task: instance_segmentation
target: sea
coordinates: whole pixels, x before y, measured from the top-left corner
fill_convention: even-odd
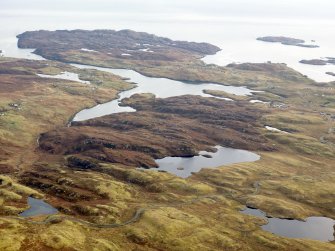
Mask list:
[[[282,0],[278,1],[258,0],[113,0],[1,0],[0,7],[0,48],[4,56],[35,59],[41,58],[32,54],[32,50],[21,50],[17,48],[17,35],[25,31],[32,30],[85,29],[89,30],[96,29],[129,29],[147,32],[177,40],[183,40],[201,42],[208,42],[219,46],[222,50],[215,55],[207,56],[202,60],[207,63],[217,64],[222,66],[232,63],[242,63],[246,62],[259,63],[263,62],[284,63],[296,70],[319,82],[335,81],[335,77],[324,73],[329,72],[335,72],[335,65],[317,66],[305,65],[298,62],[303,59],[317,59],[329,57],[335,57],[335,0]],[[309,44],[318,44],[320,48],[307,48],[257,41],[256,38],[263,36],[285,36],[303,39]]]

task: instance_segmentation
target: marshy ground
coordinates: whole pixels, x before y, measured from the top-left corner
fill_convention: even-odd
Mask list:
[[[211,98],[184,96],[158,100],[150,95],[137,95],[123,102],[137,109],[135,113],[117,114],[82,122],[67,127],[68,122],[77,111],[115,98],[119,92],[134,86],[115,75],[95,70],[80,69],[55,61],[34,61],[0,58],[0,171],[0,205],[0,250],[194,250],[335,250],[334,243],[280,237],[262,230],[263,219],[241,214],[240,210],[246,205],[257,208],[274,217],[301,219],[311,216],[324,216],[335,219],[335,152],[334,147],[335,83],[316,83],[282,64],[246,64],[223,67],[203,64],[198,58],[205,52],[186,52],[170,48],[155,60],[133,59],[106,60],[106,53],[96,53],[80,50],[67,50],[60,52],[46,46],[36,52],[63,61],[113,67],[122,66],[136,70],[148,76],[163,77],[193,82],[200,81],[251,87],[262,92],[254,94],[253,98],[269,103],[254,103],[221,93],[215,95],[231,98],[236,101],[227,101]],[[140,164],[153,165],[153,158],[174,155],[191,155],[218,144],[256,151],[262,158],[257,162],[236,164],[214,169],[204,169],[184,180],[168,173],[135,169]],[[44,225],[11,218],[27,208],[26,199],[31,195],[45,200],[60,211],[64,217]],[[79,73],[80,79],[90,81],[91,85],[72,81],[40,78],[36,74],[56,75],[64,71]],[[141,209],[141,217],[128,225],[105,230],[96,226],[127,222]],[[95,227],[71,220],[73,218],[95,223]],[[163,60],[162,55],[175,52],[173,60]],[[266,130],[266,125],[289,133],[283,133]],[[33,221],[43,221],[44,217],[34,217]],[[89,49],[99,51],[100,47]]]

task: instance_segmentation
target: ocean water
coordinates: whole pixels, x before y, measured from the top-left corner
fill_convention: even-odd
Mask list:
[[[40,57],[32,55],[30,50],[20,50],[16,47],[17,42],[16,35],[27,30],[49,29],[47,30],[65,29],[130,29],[152,33],[158,35],[180,40],[199,41],[209,42],[219,46],[223,50],[213,56],[204,57],[204,62],[224,65],[234,62],[264,62],[268,61],[284,63],[315,80],[320,81],[335,81],[335,77],[326,75],[325,72],[330,71],[335,72],[335,65],[319,66],[303,65],[298,62],[302,59],[309,59],[325,57],[335,57],[335,16],[333,12],[335,8],[335,1],[329,0],[286,0],[276,1],[254,0],[186,0],[182,1],[176,0],[61,0],[54,1],[47,0],[1,0],[0,19],[0,48],[6,56],[40,59]],[[314,39],[321,48],[302,48],[256,41],[257,36],[282,35],[304,39],[308,42]]]

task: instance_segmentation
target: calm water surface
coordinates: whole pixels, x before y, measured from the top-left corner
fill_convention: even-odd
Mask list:
[[[211,152],[203,151],[199,152],[199,156],[189,157],[168,157],[161,159],[157,159],[156,162],[159,167],[157,168],[152,168],[152,170],[163,171],[171,173],[182,178],[186,178],[199,171],[204,168],[214,168],[222,166],[236,163],[247,162],[251,162],[259,160],[260,156],[254,153],[248,151],[217,146],[216,147],[217,151],[215,153]]]
[[[28,197],[28,204],[30,207],[30,208],[20,214],[19,215],[19,216],[26,217],[32,217],[34,216],[45,215],[55,214],[59,211],[47,203],[42,200],[37,199],[30,197]]]
[[[222,52],[204,58],[204,62],[224,65],[234,62],[264,62],[269,61],[283,63],[318,81],[334,81],[335,77],[324,74],[328,71],[335,72],[335,66],[316,66],[299,64],[299,60],[326,57],[335,57],[335,13],[335,0],[285,0],[279,1],[257,0],[229,0],[187,1],[173,0],[169,1],[129,0],[60,0],[56,1],[44,0],[1,0],[0,19],[0,48],[5,56],[44,60],[30,52],[34,50],[18,50],[16,35],[28,30],[46,29],[50,30],[63,29],[130,29],[152,33],[174,39],[213,43],[222,48]],[[129,107],[118,107],[119,100],[138,92],[154,92],[157,96],[165,97],[167,85],[174,88],[169,88],[168,95],[185,94],[205,95],[201,92],[213,84],[204,84],[200,86],[188,85],[181,82],[162,79],[146,79],[132,71],[108,69],[113,73],[129,78],[138,85],[135,89],[122,93],[120,99],[97,107],[90,111],[77,114],[75,120],[82,120],[115,112],[132,111]],[[219,148],[217,153],[212,154],[212,160],[201,156],[190,158],[167,158],[157,161],[161,170],[167,169],[182,177],[186,177],[204,167],[213,167],[228,164],[224,161],[255,161],[257,157],[243,151],[224,148]],[[333,240],[333,220],[322,217],[311,217],[304,222],[275,219],[268,219],[269,223],[262,228],[279,235],[298,238],[307,238],[325,241]],[[294,47],[256,41],[257,36],[282,35],[304,39],[308,42],[315,39],[320,48],[314,49]],[[21,214],[23,216],[56,213],[55,209],[43,201],[29,198],[31,208]],[[232,89],[230,93],[241,91],[243,95],[249,95],[250,89]],[[258,210],[246,209],[245,213],[263,214]]]
[[[264,218],[268,220],[268,224],[262,226],[262,229],[275,234],[286,237],[295,238],[301,238],[317,240],[322,241],[334,241],[334,230],[335,220],[325,217],[310,217],[303,221],[274,218],[267,218],[264,212],[260,210],[256,209],[246,208],[245,210],[241,211],[242,213],[259,217]]]
[[[164,78],[154,78],[145,76],[132,70],[106,68],[73,64],[74,67],[82,68],[95,69],[112,73],[128,79],[129,82],[136,83],[136,87],[127,91],[121,92],[118,99],[102,104],[100,104],[92,108],[80,111],[73,119],[73,121],[81,121],[115,113],[126,112],[131,112],[136,111],[132,108],[119,106],[119,104],[122,99],[130,97],[137,93],[151,93],[160,98],[164,98],[189,94],[192,95],[200,95],[204,97],[214,97],[211,95],[203,93],[203,90],[219,90],[238,95],[252,95],[253,91],[245,87],[225,86],[211,83],[191,84]]]
[[[297,70],[318,81],[334,81],[335,77],[324,74],[328,71],[335,72],[335,65],[317,66],[299,64],[299,60],[326,57],[335,57],[335,17],[334,13],[335,1],[331,0],[283,0],[279,1],[257,0],[209,0],[205,1],[197,0],[188,1],[172,0],[168,1],[160,0],[155,1],[147,0],[59,0],[55,1],[47,0],[36,0],[32,1],[20,0],[1,0],[0,19],[0,50],[4,50],[4,54],[8,56],[42,59],[41,57],[31,54],[31,50],[18,50],[16,35],[28,30],[49,29],[47,30],[66,29],[130,29],[152,33],[178,40],[185,40],[203,42],[209,42],[219,46],[223,50],[216,55],[205,57],[205,62],[223,65],[234,62],[264,62],[268,61],[285,63]],[[310,49],[256,41],[257,36],[282,35],[304,39],[309,43],[313,39],[321,48]]]

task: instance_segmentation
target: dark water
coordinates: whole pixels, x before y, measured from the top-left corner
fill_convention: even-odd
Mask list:
[[[33,197],[28,197],[28,203],[30,207],[30,208],[20,214],[19,215],[19,216],[24,217],[29,217],[41,215],[47,215],[54,214],[58,212],[59,211],[47,203],[42,200],[31,198]]]
[[[267,218],[264,212],[260,210],[256,209],[247,208],[241,212],[244,214],[251,215],[267,219],[268,220],[268,224],[262,226],[262,229],[275,234],[286,237],[295,238],[299,238],[310,239],[314,240],[325,241],[325,242],[334,240],[334,230],[335,220],[325,217],[310,217],[303,221],[274,218]]]
[[[180,177],[185,178],[190,176],[194,173],[199,172],[203,168],[214,168],[235,163],[246,162],[251,162],[259,160],[260,156],[254,153],[248,151],[217,146],[217,152],[213,153],[204,151],[199,152],[199,156],[189,157],[191,158],[179,157],[168,157],[161,159],[156,160],[157,165],[158,163],[159,168],[154,168],[154,170],[161,171],[165,171],[173,174]],[[207,158],[210,156],[212,158]]]

